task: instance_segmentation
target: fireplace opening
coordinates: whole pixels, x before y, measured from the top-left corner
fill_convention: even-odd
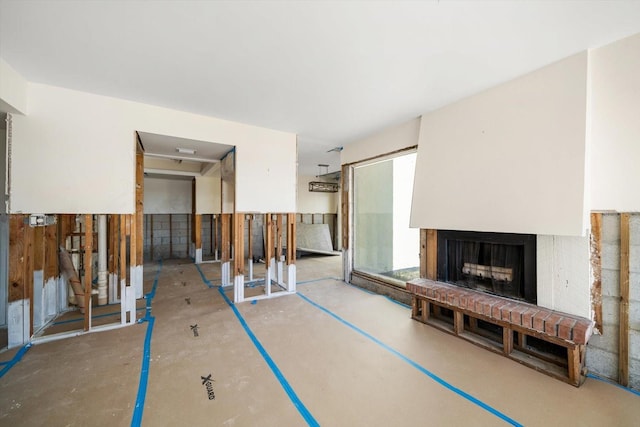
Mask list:
[[[505,233],[496,233],[438,230],[438,280],[460,286],[514,299],[526,301],[535,304],[537,300],[536,267],[536,235]]]

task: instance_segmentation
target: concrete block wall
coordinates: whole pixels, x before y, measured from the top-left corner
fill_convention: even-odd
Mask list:
[[[187,258],[190,241],[190,228],[191,214],[146,214],[144,220],[144,258],[145,262],[155,261],[160,259],[179,258]]]
[[[593,335],[589,342],[587,353],[587,368],[594,374],[608,378],[614,381],[618,381],[619,325],[620,293],[619,289],[620,275],[620,215],[615,213],[603,214],[602,223],[602,247],[601,251],[602,279],[602,299],[603,327],[600,335]],[[630,290],[629,323],[630,327],[629,338],[629,386],[640,391],[640,214],[632,214],[630,218]]]

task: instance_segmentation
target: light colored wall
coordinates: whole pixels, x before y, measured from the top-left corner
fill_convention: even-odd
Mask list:
[[[591,136],[592,143],[591,160],[591,210],[615,210],[621,212],[640,211],[640,199],[638,187],[640,179],[640,111],[640,33],[590,52],[590,66],[592,87],[591,96],[592,103],[591,108],[592,119]]]
[[[0,57],[0,112],[6,112],[22,114],[26,114],[27,110],[27,81],[19,74],[7,63]]]
[[[219,168],[216,173],[215,171],[213,176],[196,177],[196,214],[217,214],[221,213],[221,185]]]
[[[192,184],[190,180],[182,180],[159,178],[144,178],[144,214],[191,214],[192,210]]]
[[[319,181],[319,179],[314,176],[303,175],[298,177],[297,204],[299,214],[300,213],[337,213],[338,199],[340,192],[335,193],[313,192],[309,192],[309,182],[314,181]]]
[[[29,116],[14,116],[14,141],[12,179],[12,212],[119,213],[134,213],[135,130],[202,141],[223,143],[236,146],[236,209],[240,211],[273,212],[296,212],[296,134],[272,130],[164,108],[39,84],[29,83]],[[256,182],[260,183],[259,191],[255,187]]]
[[[420,119],[419,117],[397,125],[387,128],[379,132],[357,141],[345,145],[341,153],[341,164],[347,164],[354,163],[417,145],[420,128]]]
[[[587,227],[585,220],[586,109],[587,93],[587,53],[583,52],[481,93],[422,116],[415,180],[411,223],[413,227],[444,229],[560,235],[583,235]]]

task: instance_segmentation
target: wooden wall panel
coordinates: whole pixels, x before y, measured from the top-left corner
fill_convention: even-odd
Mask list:
[[[59,277],[59,258],[58,254],[59,250],[58,233],[58,226],[54,224],[45,227],[44,258],[44,280],[46,281],[51,278]]]

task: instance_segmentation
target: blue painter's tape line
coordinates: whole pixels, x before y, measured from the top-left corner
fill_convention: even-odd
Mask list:
[[[319,426],[319,424],[299,398],[282,373],[265,349],[251,330],[241,314],[226,295],[221,287],[217,289],[224,299],[231,308],[245,331],[261,355],[280,383],[294,405],[309,426]]]
[[[334,277],[326,277],[324,278],[316,279],[299,282],[297,282],[297,285],[306,284],[320,281],[329,280],[333,280],[338,281],[346,285],[366,293],[372,295],[381,296],[393,303],[402,306],[402,307],[411,309],[411,306],[395,300],[385,295],[382,295],[377,293],[358,286],[355,286],[342,280],[342,279]]]
[[[141,425],[146,395],[149,372],[149,366],[151,354],[151,341],[155,319],[151,314],[151,304],[156,292],[159,277],[162,267],[162,262],[160,259],[158,268],[151,291],[145,295],[146,303],[146,312],[145,317],[141,320],[148,322],[147,329],[145,337],[139,385],[131,423],[131,427],[137,427]]]
[[[1,378],[16,364],[20,361],[26,352],[30,349],[32,345],[31,343],[28,343],[22,347],[14,356],[10,361],[4,363],[6,363],[6,364],[2,370],[0,370],[0,378]]]
[[[622,389],[635,395],[640,396],[640,392],[636,390],[626,387],[620,384],[614,382],[605,378],[603,378],[591,373],[587,373],[586,377],[598,380],[612,385]]]
[[[206,286],[210,288],[214,288],[214,286],[205,276],[199,265],[200,264],[195,264],[196,267],[200,275],[202,280],[205,284]]]
[[[300,293],[296,294],[309,303],[360,334],[377,344],[392,354],[396,356],[433,380],[444,387],[466,399],[501,419],[514,426],[522,426],[521,424],[506,415],[460,389],[452,385],[396,350],[392,348],[368,333],[354,325],[350,323],[328,309],[313,301]]]

